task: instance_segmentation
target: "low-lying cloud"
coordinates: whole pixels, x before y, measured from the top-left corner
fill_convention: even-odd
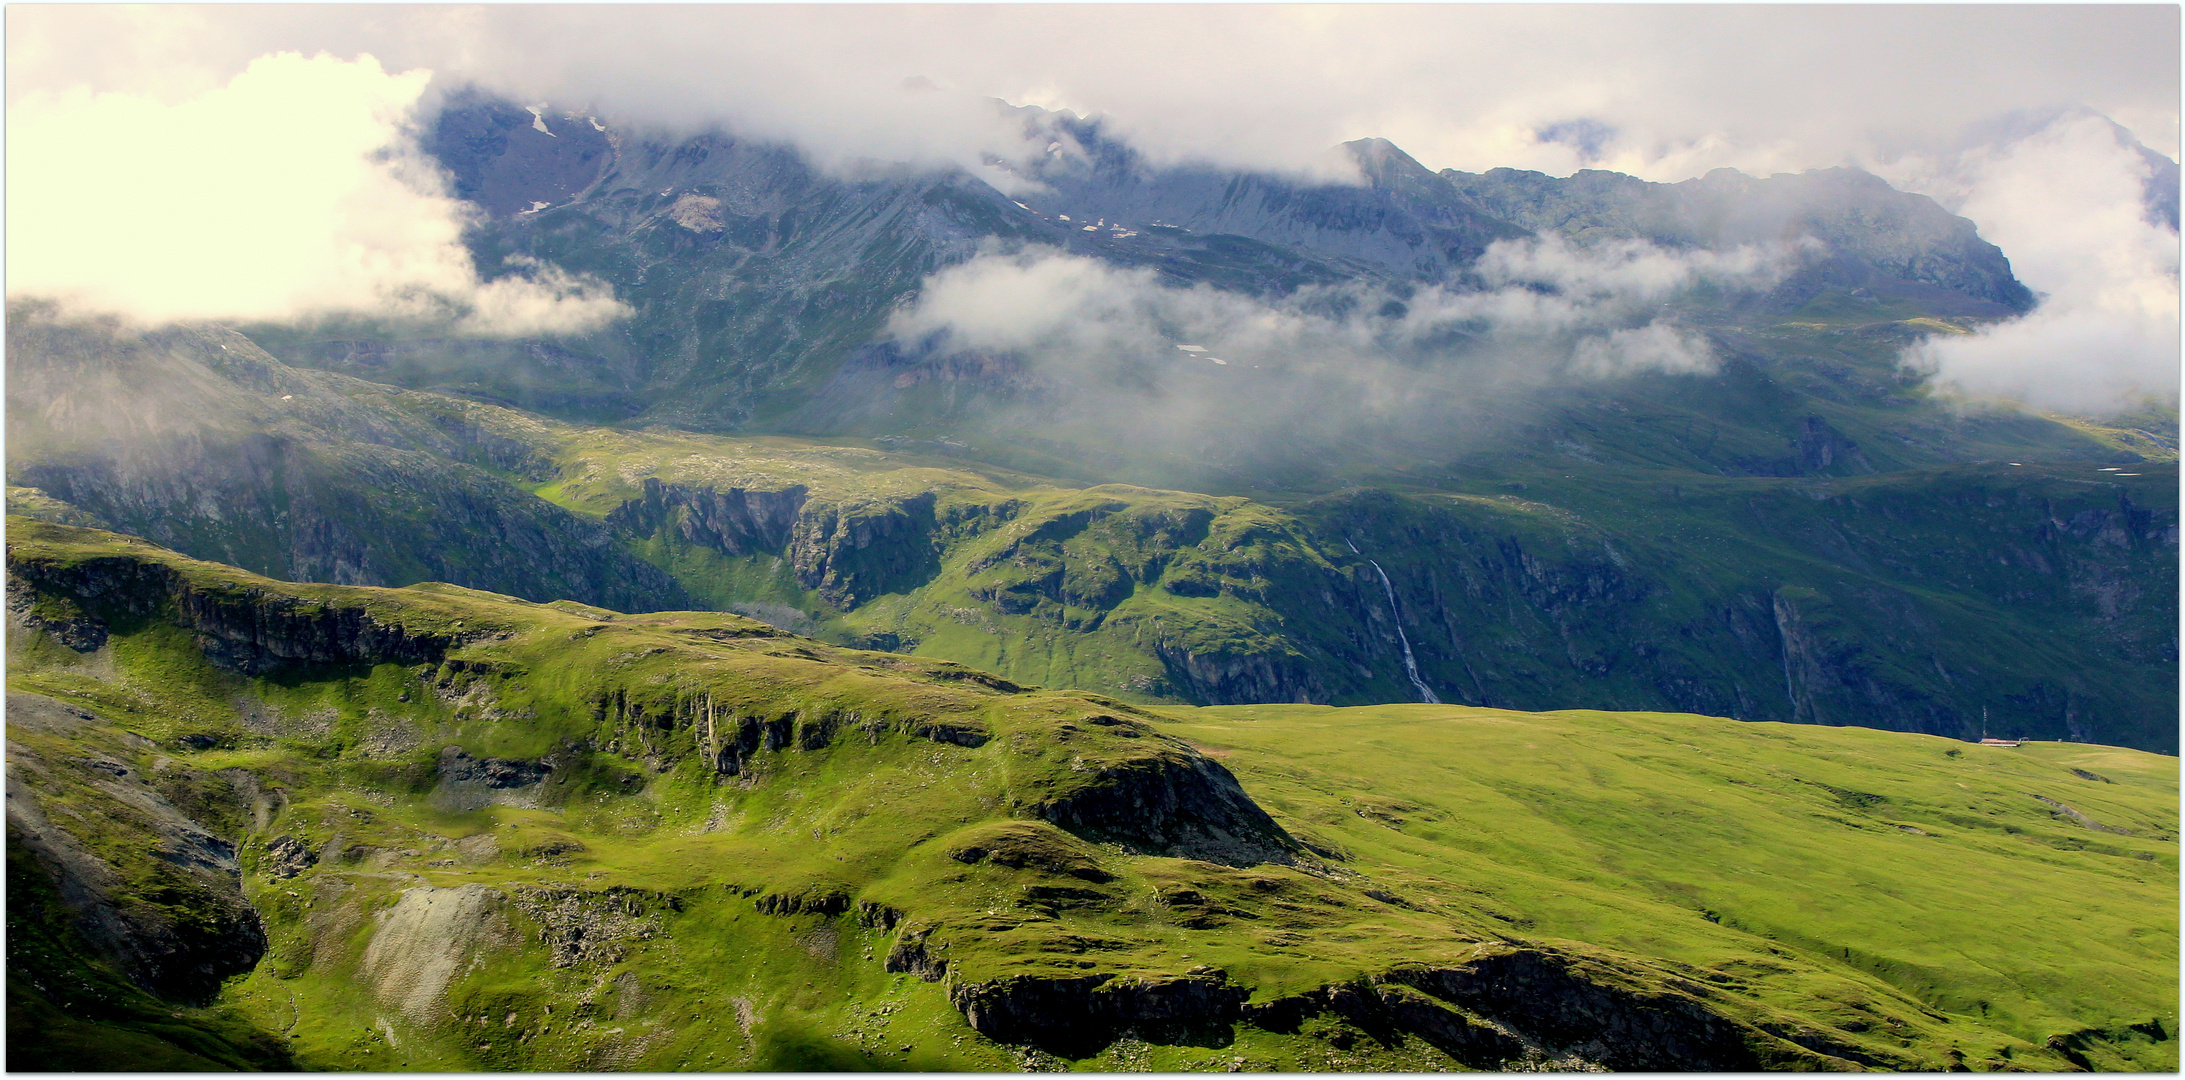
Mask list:
[[[68,92],[28,94],[8,106],[8,292],[151,323],[179,320],[278,321],[341,313],[428,320],[467,334],[572,333],[594,328],[626,313],[607,285],[534,262],[513,264],[492,280],[482,277],[460,238],[477,209],[447,195],[438,169],[417,152],[413,125],[432,75],[422,71],[390,73],[369,56],[354,61],[284,54],[260,58],[224,85],[167,102],[146,94]]]
[[[1009,358],[1038,390],[1020,423],[1084,427],[1110,445],[1174,448],[1176,441],[1219,441],[1231,461],[1259,455],[1270,446],[1301,454],[1332,439],[1404,438],[1484,408],[1510,391],[1652,373],[1705,374],[1719,363],[1705,336],[1679,324],[1670,309],[1683,292],[1704,284],[1730,290],[1763,290],[1781,281],[1811,244],[1679,252],[1632,241],[1581,247],[1553,234],[1492,245],[1472,269],[1483,288],[1424,287],[1399,293],[1360,286],[1309,288],[1274,299],[1164,281],[1150,268],[1124,268],[1043,248],[991,252],[935,274],[889,324],[889,335],[913,354],[935,359],[967,353]]]
[[[2032,314],[1967,336],[1932,338],[1908,353],[1907,361],[1949,389],[1978,398],[2008,398],[2067,412],[2100,414],[2148,399],[2175,403],[2179,393],[2179,234],[2150,218],[2143,197],[2150,165],[2107,119],[2088,115],[2066,115],[2021,138],[1966,150],[1961,157],[1941,163],[1900,162],[1900,168],[1933,170],[1924,181],[2009,255],[2014,271],[2041,299]]]

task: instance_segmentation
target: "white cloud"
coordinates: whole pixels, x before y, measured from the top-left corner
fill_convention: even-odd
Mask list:
[[[35,92],[11,100],[8,110],[8,294],[53,297],[75,306],[155,322],[183,319],[281,320],[339,311],[449,319],[468,333],[565,332],[596,326],[625,312],[604,286],[533,264],[492,282],[482,280],[460,238],[474,208],[443,193],[440,175],[415,151],[412,122],[432,75],[423,71],[389,73],[368,55],[352,62],[290,53],[261,57],[223,85],[163,100],[147,93]]]
[[[1487,287],[1467,292],[1430,286],[1401,295],[1353,285],[1306,289],[1274,299],[1165,282],[1155,273],[1040,248],[991,252],[934,274],[891,320],[888,333],[918,360],[937,361],[968,353],[1015,367],[1022,377],[1003,421],[1049,439],[1061,430],[1102,445],[1183,455],[1217,468],[1243,463],[1325,460],[1327,446],[1377,441],[1418,446],[1471,438],[1488,416],[1508,418],[1543,384],[1585,383],[1646,373],[1694,374],[1714,370],[1717,361],[1705,338],[1662,314],[1681,292],[1703,283],[1759,289],[1777,282],[1798,256],[1798,247],[1680,252],[1622,242],[1588,248],[1547,236],[1495,245],[1474,268]]]
[[[1021,354],[1035,367],[1062,378],[1103,378],[1141,363],[1174,364],[1179,343],[1202,345],[1214,354],[1286,372],[1336,371],[1365,384],[1401,366],[1408,382],[1438,365],[1479,378],[1483,366],[1524,368],[1527,377],[1611,377],[1651,370],[1677,372],[1710,371],[1715,363],[1703,340],[1656,316],[1663,304],[1700,283],[1761,290],[1781,280],[1806,245],[1737,248],[1731,252],[1674,251],[1628,240],[1581,248],[1553,234],[1492,245],[1473,269],[1489,286],[1479,291],[1421,288],[1393,307],[1390,294],[1351,286],[1305,290],[1271,301],[1198,285],[1167,285],[1150,269],[1122,269],[1100,261],[1039,248],[986,254],[928,277],[917,297],[890,320],[889,334],[898,341],[942,350]]]
[[[15,5],[6,12],[13,180],[28,146],[19,105],[94,101],[71,88],[116,92],[187,115],[194,103],[233,96],[229,79],[277,51],[381,56],[394,70],[433,69],[441,86],[472,80],[519,101],[594,108],[621,123],[687,130],[720,123],[745,136],[793,141],[824,166],[847,169],[863,158],[976,166],[982,155],[1036,153],[981,97],[1108,115],[1111,129],[1161,162],[1190,159],[1327,176],[1327,147],[1358,137],[1388,137],[1432,168],[1611,169],[1669,182],[1726,166],[1760,174],[1862,162],[1973,217],[2049,302],[2011,330],[1933,347],[1952,377],[2058,364],[2052,376],[2014,376],[2026,386],[2175,386],[2150,366],[2174,324],[2144,230],[2101,214],[2138,203],[2109,175],[2100,192],[2046,179],[2025,155],[1994,153],[1971,169],[1911,167],[1970,125],[2008,111],[2080,103],[2127,123],[2159,152],[2177,155],[2179,10],[2173,5],[1122,5],[663,5],[275,5],[197,6]],[[127,139],[64,154],[111,167],[112,181],[64,182],[47,237],[174,236],[176,191],[222,206],[189,176],[222,177],[275,208],[300,196],[253,178],[302,168],[264,139],[214,152],[202,141],[168,147],[150,164],[126,154]],[[536,306],[478,294],[445,236],[458,214],[411,188],[410,214],[364,214],[388,228],[326,229],[334,214],[290,208],[303,233],[225,230],[226,242],[274,256],[316,234],[319,248],[370,255],[294,275],[263,269],[254,297],[288,288],[296,303],[325,303],[343,283],[399,277],[507,312]],[[402,76],[379,76],[387,84],[353,90],[373,134],[415,105]],[[350,189],[390,190],[349,159],[326,158],[319,175]],[[609,312],[603,292],[578,288],[553,312]],[[170,296],[213,283],[194,269],[162,275]],[[2051,210],[2001,184],[2075,200]],[[18,189],[11,224],[40,230]],[[211,239],[189,246],[200,260],[226,257]],[[226,266],[221,280],[253,280],[250,267]],[[1535,301],[1497,289],[1513,310]]]
[[[1934,372],[1937,382],[1971,396],[2012,398],[2069,412],[2100,413],[2147,396],[2175,402],[2179,391],[2179,253],[2177,233],[2147,220],[2141,196],[2148,166],[2101,117],[2067,115],[2014,142],[1971,149],[1956,161],[1900,163],[1905,171],[1924,169],[1981,231],[2010,255],[2015,274],[2041,297],[2032,314],[1969,336],[1933,338],[1910,352],[1909,363]]]

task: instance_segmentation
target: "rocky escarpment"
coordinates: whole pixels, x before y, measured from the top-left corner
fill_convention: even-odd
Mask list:
[[[798,518],[788,552],[800,582],[839,607],[853,607],[886,592],[906,591],[930,578],[939,566],[933,542],[935,495],[927,491],[907,498],[821,506]]]
[[[1172,977],[1019,975],[979,982],[949,982],[949,995],[976,1031],[998,1040],[1080,1058],[1126,1036],[1157,1042],[1228,1043],[1239,1024],[1293,1036],[1315,1017],[1341,1021],[1335,1040],[1370,1038],[1390,1047],[1416,1037],[1471,1068],[1582,1071],[1739,1071],[1908,1066],[1806,1028],[1740,1019],[1721,1007],[1713,990],[1692,982],[1626,969],[1552,948],[1497,944],[1460,966],[1400,966],[1372,976],[1249,1005],[1251,991],[1210,966]],[[911,942],[912,959],[923,958],[922,939]],[[891,970],[919,970],[907,960],[900,966],[891,954]]]
[[[228,977],[250,970],[267,951],[267,937],[258,914],[244,897],[234,835],[221,835],[176,805],[135,761],[146,744],[90,712],[37,694],[9,693],[7,828],[11,869],[22,854],[50,879],[56,911],[16,910],[17,896],[10,894],[11,927],[19,914],[32,926],[54,917],[140,988],[168,1000],[197,1004],[211,1000]],[[233,803],[237,793],[221,778],[197,777],[214,798]],[[40,904],[39,888],[19,897],[32,910]]]
[[[757,491],[734,487],[726,491],[663,482],[653,477],[645,478],[641,496],[610,511],[605,521],[610,528],[630,536],[651,537],[673,522],[677,532],[687,542],[735,556],[764,552],[781,553],[788,547],[809,493],[801,484],[776,491]]]
[[[836,607],[852,609],[884,593],[908,591],[930,580],[939,565],[934,492],[902,497],[815,501],[802,485],[771,491],[684,486],[646,478],[642,495],[615,508],[607,517],[608,527],[637,542],[671,531],[685,543],[733,557],[764,553],[784,557],[800,585]]]
[[[125,556],[96,557],[70,562],[15,557],[11,547],[8,573],[40,592],[68,598],[102,626],[116,620],[141,620],[166,610],[177,624],[195,634],[208,661],[245,675],[257,675],[300,664],[438,663],[452,646],[491,631],[483,626],[466,631],[421,628],[378,618],[365,605],[316,602],[295,595],[238,585],[206,588],[163,563]]]
[[[1228,981],[1226,974],[1208,968],[1194,973],[1169,978],[1123,977],[1107,973],[1073,977],[1016,976],[985,982],[951,984],[948,995],[975,1031],[1001,1042],[1032,1045],[1069,1057],[1085,1057],[1128,1033],[1150,1041],[1179,1042],[1216,1033],[1226,1034],[1251,990]]]
[[[906,715],[821,703],[798,708],[765,707],[710,695],[690,696],[644,688],[623,687],[600,691],[592,700],[592,716],[601,729],[599,740],[606,750],[664,771],[688,756],[696,756],[721,777],[746,775],[766,753],[822,751],[845,737],[858,736],[873,739],[890,732],[966,748],[982,747],[992,735],[986,724],[973,717],[923,714]]]

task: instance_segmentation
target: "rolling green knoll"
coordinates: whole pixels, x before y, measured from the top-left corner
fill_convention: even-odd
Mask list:
[[[24,981],[26,949],[65,953],[106,980],[159,974],[115,943],[148,940],[231,960],[238,946],[216,917],[235,887],[265,922],[265,945],[211,997],[175,1001],[170,1045],[286,1045],[304,1067],[366,1069],[1092,1068],[1407,1069],[1516,1063],[1632,1067],[2175,1068],[2177,791],[2174,760],[2117,748],[2044,744],[2003,751],[1913,735],[1643,714],[1527,714],[1455,707],[1138,709],[1084,693],[1028,691],[956,665],[826,646],[726,613],[622,614],[433,585],[393,590],[277,583],[108,533],[10,520],[10,865],[104,886],[125,912],[150,895],[168,923],[140,913],[118,937],[58,918],[25,921],[11,888],[11,1055],[35,1051],[20,1023],[55,1007],[96,1026],[125,1023]],[[220,853],[191,827],[233,843],[234,876],[156,877],[182,851]]]

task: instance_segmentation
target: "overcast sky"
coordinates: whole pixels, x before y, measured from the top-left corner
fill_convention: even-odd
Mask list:
[[[1571,147],[1537,142],[1534,133],[1557,123],[1590,118],[1612,129],[1600,161],[1656,179],[1680,179],[1723,164],[1766,170],[1840,164],[1880,135],[1924,141],[2011,109],[2083,104],[2119,120],[2160,152],[2177,154],[2178,10],[2175,6],[1714,6],[1164,5],[496,6],[479,8],[333,5],[121,8],[9,7],[8,98],[80,85],[181,98],[225,83],[259,55],[279,51],[373,54],[390,70],[432,69],[442,80],[477,79],[518,96],[600,108],[630,119],[721,120],[832,151],[943,149],[967,136],[942,95],[904,93],[904,80],[921,77],[946,91],[1109,115],[1149,151],[1264,165],[1305,164],[1330,144],[1371,135],[1390,138],[1436,169],[1523,165],[1563,173],[1583,163]]]
[[[267,317],[343,294],[417,298],[420,289],[468,311],[476,327],[579,327],[620,310],[599,290],[541,267],[530,284],[488,296],[458,244],[464,210],[429,183],[405,138],[445,89],[473,81],[523,101],[594,110],[619,124],[707,126],[796,142],[824,166],[865,158],[967,163],[1011,140],[984,98],[1101,114],[1151,157],[1289,170],[1326,170],[1334,143],[1386,136],[1432,168],[1609,168],[1670,182],[1726,166],[1762,173],[1858,163],[1969,216],[2010,253],[2033,288],[2090,310],[2151,291],[2165,338],[2139,348],[2174,352],[2175,235],[2121,236],[2144,223],[2103,210],[2139,168],[2128,153],[2094,153],[2102,177],[2065,184],[2099,138],[2088,129],[2006,146],[1967,140],[1967,131],[2013,111],[2090,107],[2171,157],[2178,153],[2178,6],[1106,5],[524,6],[446,7],[301,5],[100,7],[61,4],[7,8],[10,287],[109,297],[147,313]],[[226,305],[176,291],[177,275],[238,290]],[[315,244],[327,254],[308,274],[266,267]],[[122,265],[131,250],[138,282],[92,281]],[[2094,249],[2128,242],[2137,254],[2123,263]]]

